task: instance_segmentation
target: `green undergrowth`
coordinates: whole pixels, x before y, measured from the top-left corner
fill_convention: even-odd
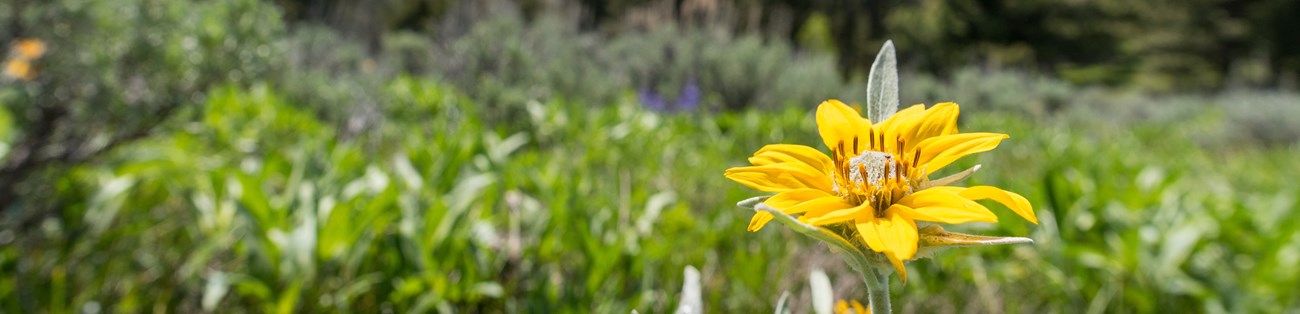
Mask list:
[[[288,101],[274,87],[220,88],[163,134],[120,147],[98,162],[71,169],[56,182],[64,207],[21,238],[1,237],[0,311],[100,311],[399,312],[669,312],[676,307],[685,265],[701,269],[705,306],[713,312],[769,312],[784,290],[806,305],[808,270],[828,268],[843,298],[865,299],[856,277],[824,248],[781,227],[746,233],[749,215],[733,205],[754,192],[721,177],[724,169],[745,164],[745,158],[768,143],[818,144],[811,104],[764,111],[664,113],[642,109],[631,91],[604,105],[553,98],[526,102],[506,121],[448,85],[406,76],[382,83],[381,124],[360,136],[346,136],[317,114]],[[1197,140],[1220,132],[1231,111],[1199,110],[1179,121],[1102,121],[1092,116],[1049,116],[972,105],[962,114],[962,130],[1010,133],[999,149],[960,161],[952,169],[984,165],[967,184],[992,184],[1022,193],[1035,205],[1041,224],[1030,225],[999,205],[989,204],[1005,223],[953,227],[966,232],[1035,238],[1033,245],[956,250],[910,264],[910,281],[894,289],[897,310],[908,312],[1179,312],[1183,311],[1274,312],[1297,306],[1293,291],[1300,279],[1291,269],[1300,259],[1295,213],[1300,186],[1280,174],[1297,173],[1295,145],[1232,147]]]

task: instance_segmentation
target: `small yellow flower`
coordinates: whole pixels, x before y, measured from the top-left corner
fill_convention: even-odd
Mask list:
[[[10,59],[4,65],[3,76],[26,81],[32,79],[34,75],[29,62],[24,59]]]
[[[918,247],[918,220],[951,224],[971,222],[997,222],[997,216],[975,201],[988,199],[1001,203],[1028,221],[1037,223],[1032,207],[1023,196],[991,186],[960,187],[934,186],[927,176],[965,156],[994,149],[1008,135],[997,133],[959,133],[956,126],[959,107],[953,103],[942,103],[927,109],[921,104],[900,111],[875,125],[838,100],[828,100],[817,107],[816,120],[821,137],[831,152],[830,157],[815,148],[801,145],[781,144],[766,145],[748,159],[752,166],[730,168],[725,172],[726,177],[756,190],[777,193],[762,203],[789,215],[797,215],[800,222],[827,229],[848,239],[854,239],[888,258],[904,283],[907,279],[903,262],[914,258]],[[748,230],[757,231],[774,218],[772,214],[760,211],[751,220]]]
[[[33,79],[35,75],[31,62],[44,54],[46,50],[45,43],[38,39],[23,39],[12,44],[11,51],[11,56],[5,60],[3,67],[3,76],[25,81]]]
[[[44,42],[38,39],[22,39],[13,45],[13,49],[18,58],[23,59],[34,59],[38,58],[44,54],[46,49]]]
[[[872,312],[865,307],[862,303],[856,300],[852,300],[848,302],[842,299],[837,301],[834,308],[833,313],[838,314],[869,314]]]

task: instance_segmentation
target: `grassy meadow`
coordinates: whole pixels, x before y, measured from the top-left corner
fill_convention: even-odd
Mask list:
[[[796,312],[810,312],[809,272],[823,268],[831,277],[836,298],[866,301],[861,279],[824,245],[774,224],[754,234],[746,231],[751,213],[734,204],[759,194],[722,176],[767,143],[820,145],[813,113],[819,101],[833,97],[857,104],[865,97],[861,79],[838,79],[825,55],[792,53],[790,47],[741,36],[720,39],[682,29],[607,41],[552,26],[529,28],[518,22],[486,21],[453,44],[430,47],[423,37],[393,35],[377,58],[323,29],[253,28],[252,35],[204,28],[223,15],[266,3],[232,0],[228,10],[164,10],[152,23],[170,18],[197,23],[171,31],[207,32],[198,44],[207,59],[178,62],[147,73],[163,78],[176,67],[206,83],[176,87],[184,104],[146,134],[83,161],[53,164],[35,170],[24,202],[0,214],[0,313],[254,312],[668,313],[678,307],[686,266],[702,273],[702,302],[709,313],[758,313],[771,311],[786,291]],[[947,171],[983,165],[965,185],[995,185],[1024,195],[1035,207],[1040,224],[1026,223],[1000,205],[988,203],[1003,223],[954,225],[951,230],[990,235],[1031,237],[1035,244],[950,250],[910,264],[907,284],[893,283],[894,310],[903,313],[1288,312],[1300,308],[1300,183],[1292,178],[1300,172],[1300,94],[1275,89],[1161,94],[1110,87],[1082,87],[1023,71],[968,67],[943,76],[903,72],[902,103],[961,103],[962,132],[999,132],[1011,135],[998,149],[961,160]],[[120,67],[91,67],[151,54],[108,55],[87,66],[53,38],[43,77],[0,84],[0,149],[7,155],[31,125],[21,121],[61,81],[120,88],[124,96],[75,103],[95,134],[116,126],[121,116],[96,116],[97,109],[132,115],[132,82],[106,76],[60,81],[85,69],[118,74]],[[213,59],[244,70],[246,78],[202,77]],[[647,89],[680,101],[691,87],[703,90],[696,101],[678,106],[655,105]],[[222,55],[248,41],[265,40],[273,53],[246,56]],[[635,83],[656,70],[674,79],[657,85]],[[655,53],[663,48],[700,52],[666,61]],[[576,57],[592,47],[594,61]]]
[[[667,312],[675,308],[685,265],[702,269],[705,305],[718,312],[745,312],[770,310],[781,293],[806,294],[807,271],[828,268],[843,299],[863,294],[856,277],[822,246],[780,227],[746,233],[748,215],[732,204],[754,193],[721,177],[721,170],[736,165],[764,143],[816,143],[810,106],[728,113],[664,113],[645,110],[631,97],[598,106],[552,99],[527,104],[520,120],[493,124],[471,98],[428,79],[398,78],[386,84],[385,124],[371,135],[344,140],[333,129],[265,87],[215,89],[194,121],[177,126],[177,131],[120,147],[97,164],[75,167],[58,181],[60,197],[85,200],[44,221],[31,238],[9,239],[0,256],[9,275],[1,283],[7,312],[48,305],[50,311],[81,311],[94,304],[119,313],[157,309],[214,310],[234,306],[252,311],[415,311],[444,310],[528,312]],[[914,279],[894,289],[900,312],[1050,312],[1074,310],[1156,312],[1170,309],[1274,312],[1295,306],[1298,225],[1293,213],[1300,186],[1278,174],[1298,172],[1294,146],[1268,148],[1226,139],[1229,104],[1206,102],[1172,121],[1124,121],[1111,115],[1041,117],[968,105],[959,126],[964,130],[996,130],[1013,136],[997,150],[961,162],[985,166],[969,184],[995,184],[1023,194],[1034,203],[1042,223],[977,224],[968,230],[986,234],[1031,236],[1033,245],[958,250],[909,265]]]

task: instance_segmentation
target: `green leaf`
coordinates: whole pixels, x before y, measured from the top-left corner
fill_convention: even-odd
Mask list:
[[[767,199],[771,197],[771,195],[762,196],[754,197],[747,199],[741,201],[737,203],[737,206],[747,209],[755,209],[756,205],[763,202]]]
[[[1032,239],[1021,237],[998,237],[974,235],[945,231],[940,225],[931,225],[920,229],[918,232],[918,251],[917,258],[927,257],[933,254],[937,249],[949,247],[962,247],[1013,244],[1033,243]]]

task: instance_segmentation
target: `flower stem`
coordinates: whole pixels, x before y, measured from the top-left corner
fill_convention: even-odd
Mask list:
[[[880,270],[881,269],[872,268],[861,272],[868,291],[869,304],[872,314],[889,314],[893,311],[890,304],[889,283],[889,274]]]

